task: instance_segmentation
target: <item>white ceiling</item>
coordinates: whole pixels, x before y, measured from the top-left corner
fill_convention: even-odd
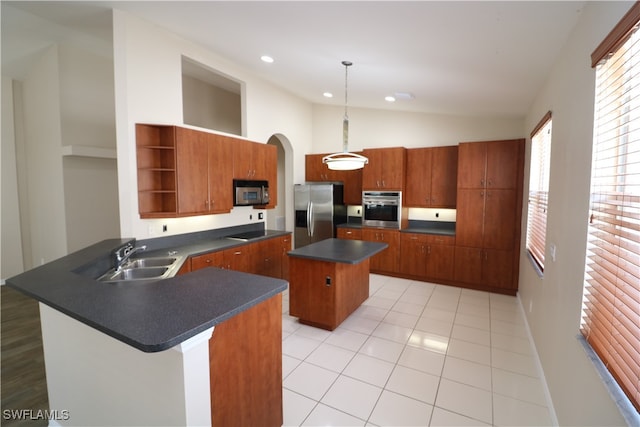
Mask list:
[[[139,16],[198,43],[310,102],[344,105],[344,68],[340,61],[349,60],[355,64],[349,69],[349,106],[463,115],[521,117],[525,115],[580,15],[585,2],[533,1],[492,2],[426,1],[299,1],[277,2],[214,1],[70,2],[2,2],[2,60],[3,74],[15,76],[42,47],[43,21],[34,26],[34,15],[55,24],[55,37],[66,38],[81,35],[87,44],[93,43],[101,49],[110,48],[109,8],[118,8]],[[396,92],[411,92],[416,98],[387,103],[383,98]],[[273,64],[263,63],[260,58],[264,53],[276,58]],[[326,91],[334,92],[334,99],[326,99],[321,94]]]

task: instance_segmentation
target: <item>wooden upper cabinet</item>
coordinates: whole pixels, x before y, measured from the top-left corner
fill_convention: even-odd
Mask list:
[[[363,169],[348,171],[339,171],[331,170],[322,162],[322,158],[327,154],[309,154],[305,156],[305,180],[309,182],[342,182],[344,187],[343,190],[343,196],[344,204],[351,205],[361,205],[362,201],[362,177]]]
[[[195,214],[226,213],[231,211],[233,203],[231,185],[232,180],[231,157],[231,145],[220,136],[185,128],[176,128],[176,150],[178,169],[178,213],[182,215]]]
[[[260,208],[274,208],[277,203],[277,173],[278,163],[276,146],[265,144],[257,143],[237,138],[230,138],[233,145],[233,179],[252,180],[265,180],[269,182],[270,202],[267,206],[260,206]]]
[[[237,179],[252,180],[268,180],[270,176],[269,169],[275,168],[277,174],[277,149],[275,146],[253,142],[236,138],[231,138],[233,145],[233,178]]]
[[[518,182],[519,165],[518,160],[522,146],[522,139],[514,140],[462,143],[459,146],[458,179],[458,188],[490,188],[515,189]]]
[[[176,141],[175,126],[136,124],[136,151],[138,186],[138,210],[141,218],[159,218],[177,215],[177,188]]]
[[[458,146],[449,146],[445,147],[407,149],[406,190],[403,203],[409,207],[433,207],[456,208],[456,199],[458,156]]]
[[[219,213],[230,212],[233,207],[233,192],[232,188],[233,172],[233,167],[232,163],[233,155],[232,145],[226,138],[220,135],[208,134],[208,150],[209,168],[208,172],[209,182],[209,213]]]
[[[277,200],[277,148],[271,145],[261,144],[222,135],[175,126],[136,124],[136,145],[138,180],[138,195],[140,218],[165,218],[208,214],[227,213],[233,209],[233,179],[240,170],[246,171],[239,179],[269,180],[271,203],[261,208],[275,207]]]
[[[276,207],[278,199],[277,189],[278,190],[277,180],[278,170],[277,147],[273,145],[263,144],[256,144],[259,145],[258,150],[263,158],[262,163],[265,178],[263,178],[269,182],[269,191],[270,201],[264,208],[271,209]]]
[[[198,214],[207,212],[209,207],[208,194],[208,172],[209,168],[208,149],[208,141],[205,133],[183,128],[176,128],[176,146],[178,174],[178,214]]]
[[[406,149],[403,147],[394,147],[392,148],[385,148],[367,149],[363,150],[363,155],[369,159],[369,163],[363,167],[363,190],[390,190],[403,191],[405,182],[406,156]]]
[[[331,170],[321,161],[326,154],[310,154],[305,156],[305,180],[311,182],[322,182],[326,181],[331,182],[340,181],[338,171]]]

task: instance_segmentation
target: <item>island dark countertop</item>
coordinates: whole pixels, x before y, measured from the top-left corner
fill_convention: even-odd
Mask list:
[[[130,239],[112,239],[103,241],[6,280],[7,285],[71,317],[144,352],[156,352],[166,350],[231,317],[287,289],[287,281],[251,274],[214,268],[207,268],[184,275],[157,281],[145,282],[104,283],[79,272],[84,266],[104,257]],[[185,257],[204,251],[236,246],[241,243],[220,239],[180,247],[180,254]]]
[[[296,249],[287,253],[289,256],[321,261],[353,264],[357,264],[385,249],[389,246],[385,243],[381,243],[357,240],[337,239],[328,239]]]

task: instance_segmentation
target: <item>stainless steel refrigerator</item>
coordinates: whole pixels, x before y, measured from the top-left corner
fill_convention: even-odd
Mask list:
[[[307,183],[305,184],[295,184],[294,189],[294,198],[295,220],[294,241],[297,248],[329,238],[335,237],[336,225],[347,222],[347,209],[343,202],[343,185],[339,183]]]

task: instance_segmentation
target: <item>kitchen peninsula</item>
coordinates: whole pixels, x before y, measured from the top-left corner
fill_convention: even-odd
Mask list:
[[[369,258],[387,248],[387,244],[359,240],[327,239],[289,252],[290,262],[290,315],[298,318],[301,323],[329,330],[333,330],[338,326],[369,297]]]
[[[287,289],[287,281],[275,278],[218,268],[205,268],[161,280],[106,282],[96,280],[111,264],[112,251],[132,241],[125,239],[111,239],[99,243],[9,279],[6,284],[40,302],[41,319],[50,410],[65,411],[69,418],[55,421],[56,425],[272,425],[282,425],[281,321],[282,305],[281,292]],[[149,259],[170,253],[179,263],[175,271],[184,272],[193,257],[204,253],[247,247],[253,243],[230,239],[216,231],[195,236],[154,239],[142,242],[149,248],[143,254]],[[256,241],[284,237],[290,233],[265,231]],[[170,239],[171,246],[158,245],[155,240]]]

